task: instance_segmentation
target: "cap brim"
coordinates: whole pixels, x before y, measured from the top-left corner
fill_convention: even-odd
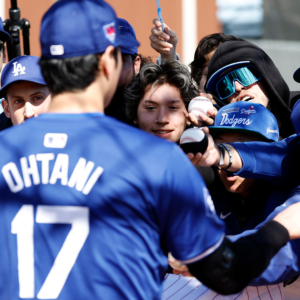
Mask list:
[[[138,53],[138,47],[134,47],[136,48],[129,50],[131,49],[126,49],[122,47],[120,49],[122,54],[126,54],[133,55]]]
[[[4,31],[0,31],[0,40],[4,42],[6,42],[10,39],[10,35],[6,32]]]
[[[223,67],[214,73],[209,79],[206,84],[205,89],[206,90],[212,93],[214,91],[215,87],[215,85],[219,79],[220,75],[226,71],[227,70],[236,66],[246,65],[250,64],[250,61],[243,61],[239,62],[233,63]]]
[[[117,45],[118,46],[122,49],[122,48],[126,50],[127,51],[132,51],[133,48],[141,46],[140,45],[140,43],[134,38],[130,36],[122,36],[122,34],[119,38],[119,41]],[[126,52],[121,52],[124,53]],[[130,54],[129,52],[128,54]]]
[[[293,76],[294,80],[299,83],[300,83],[300,68],[298,68],[295,72]]]
[[[221,134],[228,133],[243,133],[251,135],[256,136],[265,140],[266,141],[275,141],[271,139],[268,139],[263,135],[255,131],[237,128],[220,126],[208,126],[209,130],[209,134],[210,134],[214,137]]]
[[[18,82],[25,81],[32,82],[43,85],[47,85],[46,82],[38,79],[27,80],[23,79],[18,79],[20,80],[13,81],[3,86],[0,91],[0,99],[5,98],[6,91],[10,85],[15,83]]]

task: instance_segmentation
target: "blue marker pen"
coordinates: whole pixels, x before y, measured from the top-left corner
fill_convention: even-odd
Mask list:
[[[159,0],[156,0],[157,10],[159,21],[160,21],[162,25],[162,29],[164,33],[165,32],[163,18],[162,19],[162,14]]]

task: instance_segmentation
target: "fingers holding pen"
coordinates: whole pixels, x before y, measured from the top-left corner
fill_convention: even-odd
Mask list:
[[[151,45],[151,47],[160,53],[165,52],[170,52],[175,45],[177,44],[178,40],[177,36],[175,31],[173,31],[169,28],[167,24],[164,23],[164,25],[165,33],[162,29],[162,25],[161,23],[158,19],[154,19],[152,23],[156,26],[151,29],[151,34],[149,37]]]

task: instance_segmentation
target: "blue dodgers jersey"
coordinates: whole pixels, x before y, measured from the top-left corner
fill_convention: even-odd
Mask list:
[[[223,239],[224,223],[217,217],[209,194],[201,177],[176,144],[168,142],[100,114],[46,114],[0,133],[0,277],[0,299],[102,299],[160,299],[161,285],[168,263],[166,255],[170,250],[174,257],[187,263],[199,260],[218,247]]]

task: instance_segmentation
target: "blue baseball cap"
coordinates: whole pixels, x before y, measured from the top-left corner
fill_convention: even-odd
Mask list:
[[[298,135],[300,132],[300,100],[298,100],[293,107],[291,114],[291,121],[296,132]]]
[[[7,89],[10,84],[20,81],[28,81],[37,83],[43,85],[47,85],[42,75],[41,70],[39,63],[40,58],[36,56],[19,56],[10,61],[4,68],[1,75],[1,83],[0,98],[4,98]]]
[[[2,23],[2,18],[0,18],[0,40],[3,42],[5,42],[9,40],[10,38],[10,34],[8,32],[4,31],[3,22]]]
[[[209,126],[209,131],[212,136],[214,136],[225,133],[232,133],[236,132],[245,133],[259,137],[264,139],[268,141],[278,141],[279,137],[279,129],[277,121],[274,115],[266,108],[261,104],[243,101],[235,102],[236,103],[229,104],[221,108],[218,112],[216,116],[214,126]]]
[[[126,47],[122,46],[121,47],[121,53],[133,55],[136,54],[138,54],[138,48],[137,43],[139,46],[139,42],[136,39],[136,34],[134,30],[134,29],[129,22],[124,19],[120,18],[118,18],[118,26],[121,36],[128,40],[128,44]]]
[[[135,39],[126,35],[125,37],[121,35],[118,29],[118,21],[115,13],[112,7],[104,1],[100,0],[65,0],[56,2],[46,13],[42,20],[40,38],[42,53],[42,58],[53,59],[61,59],[105,52],[106,48],[111,45],[115,47],[121,47],[126,49],[130,49],[135,46],[139,45]]]

